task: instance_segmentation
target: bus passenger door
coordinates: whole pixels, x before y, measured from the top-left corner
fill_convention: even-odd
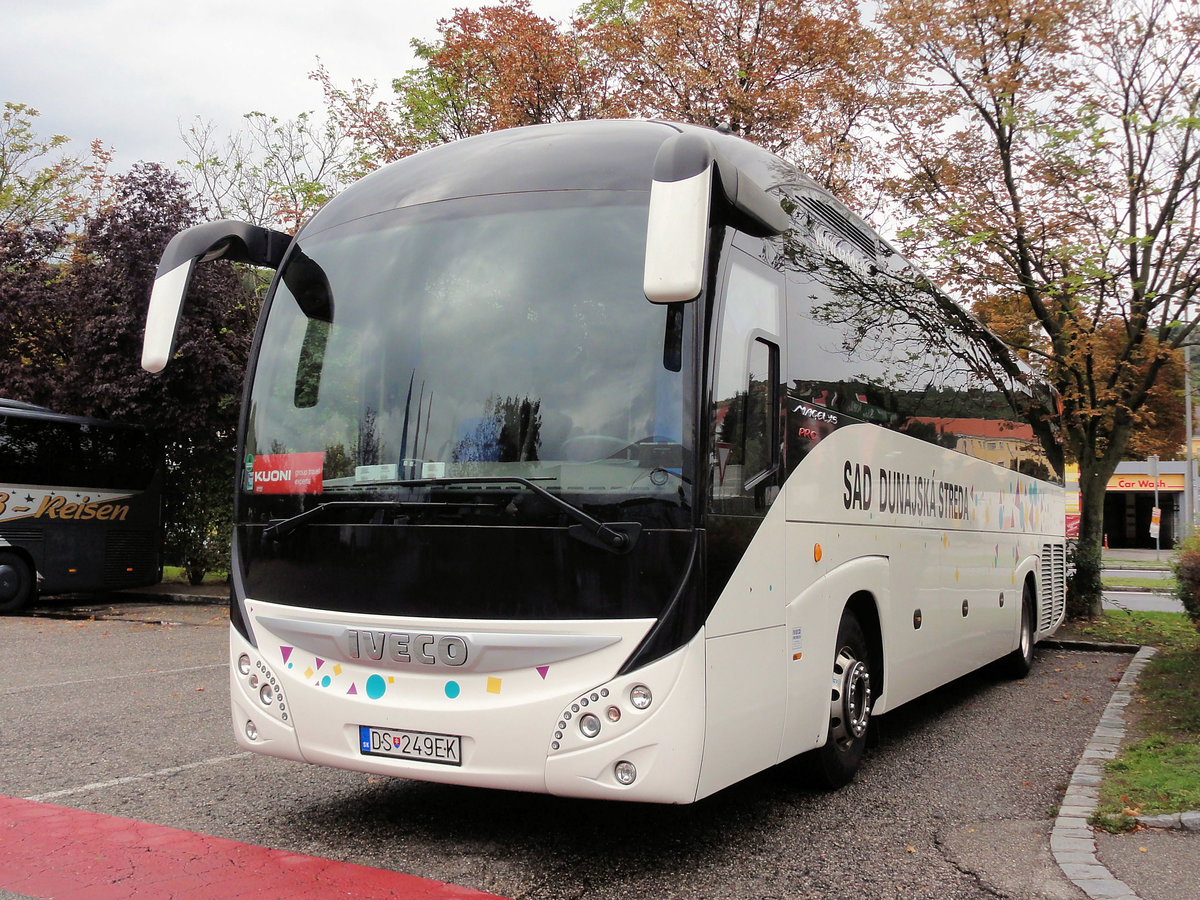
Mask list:
[[[783,284],[780,274],[748,254],[732,248],[722,295],[713,320],[709,479],[706,517],[707,583],[714,606],[706,624],[707,698],[706,735],[699,793],[700,797],[775,763],[786,695],[783,625],[784,520],[782,504],[775,504],[782,474],[780,366]]]

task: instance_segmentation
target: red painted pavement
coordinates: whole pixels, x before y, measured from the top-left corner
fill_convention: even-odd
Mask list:
[[[406,900],[483,900],[496,895],[390,871],[265,848],[168,827],[47,804],[0,796],[0,888],[33,897],[142,898],[216,898],[309,897],[402,898]]]

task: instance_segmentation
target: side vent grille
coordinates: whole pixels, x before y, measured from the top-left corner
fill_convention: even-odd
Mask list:
[[[157,573],[158,566],[156,536],[153,531],[123,531],[110,533],[106,536],[103,573],[104,584],[111,586],[151,582]]]
[[[0,528],[0,539],[16,544],[40,543],[43,539],[43,530],[35,528],[27,528],[7,527],[5,528]]]
[[[1039,600],[1039,614],[1038,631],[1043,634],[1053,631],[1062,621],[1065,615],[1066,599],[1066,553],[1064,544],[1047,544],[1042,546],[1041,561],[1041,596]]]
[[[807,196],[801,196],[799,200],[806,212],[853,245],[872,263],[877,259],[877,248],[874,236],[861,229],[831,205],[821,200]]]

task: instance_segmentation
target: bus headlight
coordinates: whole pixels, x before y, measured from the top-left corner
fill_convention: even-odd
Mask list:
[[[273,687],[268,683],[263,683],[259,691],[259,697],[264,706],[271,706],[275,700]]]
[[[652,694],[649,688],[643,684],[639,684],[630,689],[630,702],[637,710],[644,710],[650,707],[653,700]]]
[[[244,653],[239,656],[237,663],[238,670],[242,676],[249,676],[251,669],[251,662],[250,657]]]
[[[616,763],[614,767],[614,777],[621,785],[628,786],[633,784],[637,776],[636,768],[632,762],[623,760]]]
[[[245,724],[245,736],[251,741],[256,741],[258,737],[258,730],[256,724],[251,720],[247,720]]]
[[[579,722],[579,728],[584,737],[591,739],[596,737],[600,733],[601,727],[601,723],[598,717],[593,714],[589,713],[580,717]]]

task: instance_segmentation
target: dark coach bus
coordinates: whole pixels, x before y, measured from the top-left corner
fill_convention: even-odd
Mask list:
[[[161,579],[160,538],[161,459],[158,449],[141,427],[56,413],[44,408],[9,400],[0,400],[0,612],[15,612],[27,606],[37,594],[98,591],[152,584]]]

